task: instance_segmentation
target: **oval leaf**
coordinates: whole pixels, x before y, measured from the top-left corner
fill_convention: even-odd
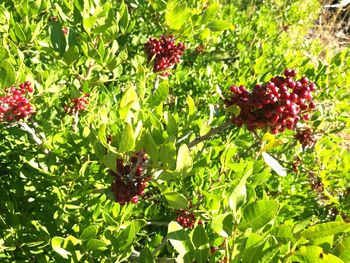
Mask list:
[[[234,26],[229,23],[225,21],[221,20],[217,20],[212,22],[207,25],[210,30],[214,32],[219,31],[228,30],[226,29],[234,28],[232,27]]]
[[[57,252],[59,254],[64,258],[68,259],[68,257],[71,253],[67,251],[63,248],[60,246],[63,244],[64,240],[64,238],[60,237],[53,237],[51,241],[51,243],[53,250]]]
[[[267,153],[266,152],[262,152],[262,155],[266,164],[277,173],[277,174],[281,176],[285,176],[287,175],[286,168],[285,168],[279,164],[279,162]]]
[[[253,203],[248,204],[243,210],[243,219],[239,226],[240,229],[244,230],[248,228],[252,228],[253,230],[257,230],[264,226],[276,217],[278,209],[278,202],[275,200],[260,200]]]
[[[5,60],[1,62],[0,67],[0,83],[1,87],[9,87],[14,84],[16,78],[15,75],[15,71],[13,67],[10,63]]]
[[[211,228],[218,234],[223,237],[227,237],[231,235],[233,228],[234,223],[234,219],[232,214],[222,214],[213,218],[211,225]]]
[[[350,223],[348,223],[341,221],[336,221],[334,222],[329,222],[316,225],[310,227],[304,231],[303,231],[301,235],[306,238],[309,239],[319,238],[346,232],[350,231]]]
[[[169,223],[168,228],[168,239],[177,252],[181,255],[185,255],[189,253],[190,252],[194,253],[194,247],[187,232],[176,222],[173,221]]]
[[[189,149],[187,145],[184,144],[180,146],[177,157],[176,165],[176,169],[177,171],[188,172],[192,169],[193,162],[191,157]]]
[[[179,194],[175,192],[166,192],[168,193],[164,193],[164,195],[167,200],[172,207],[176,209],[180,209],[187,208],[188,206],[188,202],[185,196],[181,194]]]
[[[86,228],[85,228],[82,233],[80,237],[80,239],[85,240],[91,239],[92,238],[96,235],[98,231],[96,227],[94,226],[90,226]]]
[[[135,146],[135,140],[132,127],[131,125],[127,123],[124,128],[123,132],[122,133],[121,140],[119,146],[119,151],[122,152],[127,152],[133,150]]]

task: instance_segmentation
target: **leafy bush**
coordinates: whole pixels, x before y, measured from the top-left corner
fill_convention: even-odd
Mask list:
[[[2,262],[273,262],[349,262],[350,172],[349,129],[350,119],[349,88],[350,50],[327,51],[319,40],[309,35],[316,20],[320,6],[317,0],[300,1],[186,1],[126,1],[81,0],[69,1],[31,0],[25,1],[11,0],[0,3],[0,29],[2,44],[0,48],[0,171],[0,257]],[[296,74],[285,68],[296,69],[299,84],[290,79]]]

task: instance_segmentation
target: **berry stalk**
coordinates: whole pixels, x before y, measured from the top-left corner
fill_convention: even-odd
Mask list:
[[[232,122],[230,121],[226,121],[226,122],[219,126],[211,128],[211,130],[206,134],[202,136],[196,138],[188,144],[188,148],[192,148],[196,146],[198,144],[209,139],[213,136],[217,134],[222,132],[230,126],[232,125]]]

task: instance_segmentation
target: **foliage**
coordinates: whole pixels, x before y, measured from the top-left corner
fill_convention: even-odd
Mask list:
[[[34,90],[29,99],[36,111],[31,117],[17,123],[0,122],[0,261],[5,262],[151,262],[168,258],[181,262],[323,262],[349,262],[350,232],[350,155],[349,144],[350,110],[349,95],[350,77],[349,48],[333,53],[325,51],[319,41],[307,36],[315,21],[319,7],[317,0],[231,1],[126,0],[121,1],[87,0],[64,1],[42,0],[11,0],[0,3],[0,96],[4,96],[6,87],[30,81]],[[307,135],[307,144],[296,140],[296,131],[290,129],[275,136],[264,130],[249,131],[244,127],[237,127],[227,121],[230,115],[240,115],[240,107],[225,108],[223,102],[232,84],[244,85],[250,92],[256,84],[268,81],[288,67],[297,69],[299,78],[305,75],[317,85],[313,99],[317,105],[308,123],[300,128],[314,133]],[[116,160],[131,160],[135,153],[144,151],[148,157],[141,173],[150,180],[137,202],[122,204],[115,202],[111,187],[118,170]],[[168,77],[155,72],[144,49],[149,38],[158,39],[162,35],[172,35],[186,46],[181,62],[174,65]],[[188,216],[192,221],[180,226]],[[67,111],[69,101],[73,110]]]

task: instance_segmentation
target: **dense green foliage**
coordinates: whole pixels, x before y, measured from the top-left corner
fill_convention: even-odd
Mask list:
[[[25,130],[19,125],[0,123],[0,262],[153,262],[166,258],[184,262],[316,262],[350,262],[350,187],[350,151],[349,146],[350,98],[350,49],[346,48],[341,51],[327,50],[320,41],[311,35],[320,7],[317,0],[223,1],[201,1],[129,0],[121,1],[87,0],[64,1],[52,0],[7,0],[0,3],[0,97],[5,93],[5,87],[31,81],[35,89],[30,99],[36,113],[26,122],[33,130]],[[232,83],[250,88],[282,73],[286,67],[295,68],[299,77],[305,75],[318,86],[314,96],[317,107],[306,125],[314,131],[316,144],[305,148],[295,139],[295,131],[288,130],[275,136],[265,131],[249,132],[246,128],[230,127],[193,147],[187,147],[196,137],[205,135],[212,127],[221,126],[229,118],[223,103]],[[146,170],[151,179],[138,204],[121,205],[115,201],[110,189],[113,181],[110,170],[116,171],[116,158],[128,159],[133,153],[144,149],[148,158]],[[157,38],[170,33],[187,46],[182,61],[174,67],[167,78],[154,73],[144,54],[144,46],[150,37]],[[75,116],[66,113],[63,108],[70,100],[90,93],[88,109]],[[196,221],[193,229],[182,228],[176,221],[179,208],[195,214]],[[43,143],[33,139],[34,131]]]

